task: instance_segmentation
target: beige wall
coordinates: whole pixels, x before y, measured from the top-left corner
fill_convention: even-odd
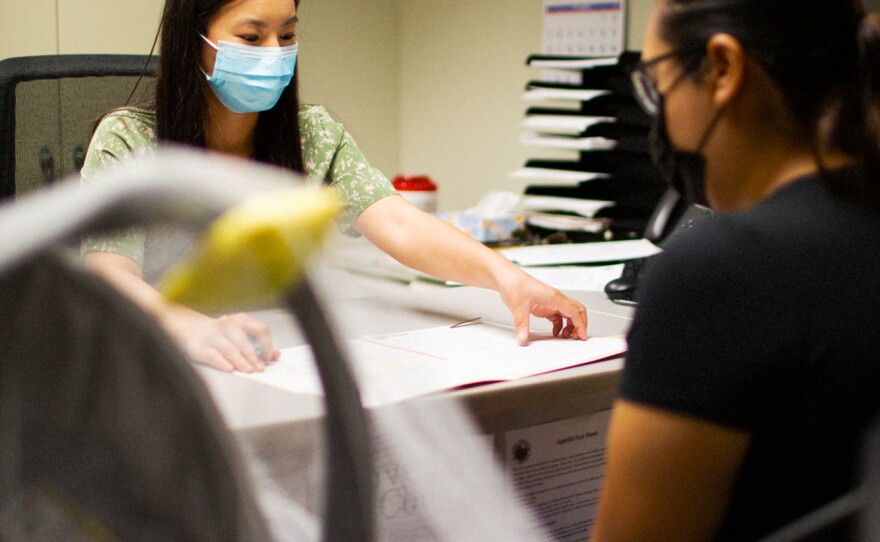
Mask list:
[[[398,40],[400,25],[396,0],[301,0],[298,33],[300,44],[299,64],[301,102],[323,104],[336,119],[344,123],[372,164],[388,176],[394,176],[400,160],[400,124],[399,107],[401,91]]]
[[[520,123],[527,105],[522,99],[525,83],[539,74],[525,65],[526,56],[541,50],[542,0],[445,0],[402,0],[401,103],[401,171],[428,174],[439,184],[438,206],[440,210],[461,209],[471,206],[488,190],[522,191],[524,184],[507,178],[509,173],[521,167],[527,158],[547,155],[519,145]],[[641,47],[641,35],[652,0],[630,0],[628,12],[628,48]]]
[[[0,55],[0,59],[9,57],[25,55],[52,54],[57,53],[57,22],[55,14],[55,0],[0,0]]]
[[[541,0],[449,0],[442,2],[431,0],[406,0],[402,5],[402,30],[401,170],[411,173],[427,173],[439,184],[438,205],[441,210],[467,208],[489,189],[518,189],[507,178],[507,174],[522,166],[527,154],[519,143],[519,125],[525,105],[521,98],[530,70],[524,63],[528,54],[539,51],[541,40]]]
[[[521,99],[524,84],[536,74],[524,65],[527,55],[540,49],[542,0],[302,0],[300,15],[302,101],[323,104],[348,127],[374,166],[390,177],[400,172],[429,174],[440,184],[439,209],[460,209],[472,205],[488,190],[502,189],[520,191],[523,187],[506,177],[536,153],[519,145],[519,122],[527,105]],[[0,58],[29,54],[78,53],[144,53],[149,51],[165,0],[0,0]],[[651,0],[630,0],[628,10],[628,48],[638,49]]]
[[[110,53],[146,54],[150,50],[158,25],[165,0],[0,0],[0,59],[15,56],[49,54]]]
[[[160,22],[164,0],[57,0],[59,26],[59,52],[63,54],[85,54],[98,52],[112,54],[148,54],[152,45]]]
[[[643,32],[647,25],[648,20],[653,2],[653,0],[629,0],[627,18],[627,48],[631,50],[641,50],[643,43]]]

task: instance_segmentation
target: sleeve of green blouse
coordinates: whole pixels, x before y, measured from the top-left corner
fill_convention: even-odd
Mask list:
[[[343,217],[343,225],[349,231],[353,223],[360,214],[371,204],[386,196],[397,193],[389,181],[378,169],[371,167],[350,134],[346,131],[338,148],[330,170],[332,184],[340,190],[346,202],[346,207]]]
[[[153,149],[155,138],[151,123],[147,117],[148,112],[119,111],[107,115],[99,124],[91,140],[81,174],[82,184],[100,183],[107,173],[119,168],[123,160],[129,157],[146,154]],[[81,255],[91,252],[109,252],[123,255],[143,265],[145,238],[145,231],[139,227],[107,235],[84,237],[81,242]]]
[[[351,235],[358,235],[351,226],[358,216],[371,204],[386,196],[397,193],[387,178],[377,169],[371,166],[348,131],[339,123],[333,120],[322,106],[306,106],[301,113],[301,129],[303,140],[303,154],[306,173],[315,182],[329,181],[340,193],[345,203],[345,209],[340,218],[340,229]]]

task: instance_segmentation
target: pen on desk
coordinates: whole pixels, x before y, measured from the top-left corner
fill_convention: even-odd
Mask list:
[[[262,345],[256,337],[252,335],[247,335],[250,341],[255,353],[257,358],[261,360],[262,354]]]
[[[478,323],[481,319],[480,315],[473,318],[456,323],[451,325],[450,327],[453,328],[463,327],[468,325],[472,325]]]

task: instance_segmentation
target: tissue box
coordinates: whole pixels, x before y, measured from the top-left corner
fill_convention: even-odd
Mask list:
[[[488,217],[476,212],[460,211],[436,213],[437,217],[450,223],[457,228],[466,233],[478,241],[485,243],[508,241],[512,239],[514,231],[524,223],[524,216],[520,214],[506,214]]]

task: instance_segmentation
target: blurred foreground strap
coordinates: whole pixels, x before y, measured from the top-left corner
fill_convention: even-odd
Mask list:
[[[299,186],[256,195],[224,213],[210,227],[190,258],[167,272],[158,285],[159,291],[170,301],[180,303],[205,312],[218,312],[228,309],[263,306],[275,300],[302,277],[308,259],[321,243],[329,225],[341,209],[337,193],[329,188]]]

